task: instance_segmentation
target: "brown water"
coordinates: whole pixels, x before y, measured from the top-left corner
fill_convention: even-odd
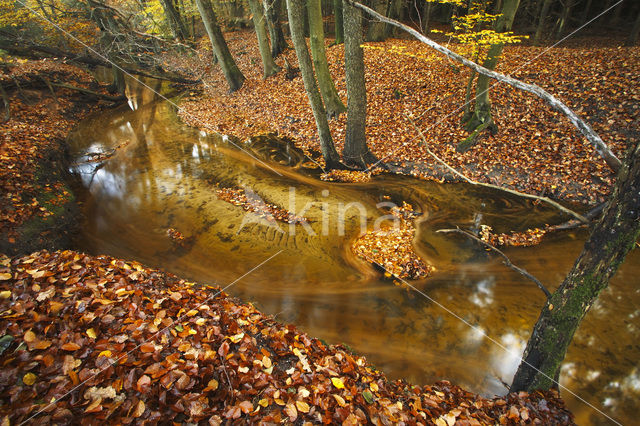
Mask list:
[[[86,221],[77,245],[88,252],[134,259],[198,282],[229,286],[226,291],[284,322],[292,322],[305,331],[328,342],[347,344],[392,378],[404,378],[419,385],[445,378],[470,390],[490,396],[507,392],[501,381],[510,382],[545,296],[537,287],[462,237],[434,233],[440,228],[471,227],[479,220],[499,231],[532,227],[561,221],[554,211],[527,201],[459,184],[442,185],[399,176],[379,176],[367,184],[326,183],[318,179],[319,173],[297,150],[283,142],[262,138],[249,142],[239,142],[242,151],[227,139],[182,126],[168,102],[155,102],[151,92],[139,88],[130,92],[130,104],[87,120],[69,137],[76,158],[81,161],[87,153],[103,152],[126,143],[105,163],[81,163],[74,168],[85,191],[81,191]],[[572,344],[562,371],[561,384],[619,422],[634,424],[639,407],[640,257],[634,252],[592,308]],[[350,254],[349,245],[361,232],[362,215],[370,228],[385,212],[375,206],[382,201],[409,202],[421,211],[415,245],[421,256],[438,268],[432,277],[411,283],[422,293],[402,289]],[[571,267],[586,237],[584,230],[553,235],[536,247],[505,250],[514,263],[529,270],[553,291]],[[215,197],[215,185],[246,188],[265,200],[298,213],[307,203],[314,203],[304,214],[310,221],[309,229],[300,224],[292,226],[267,222]],[[611,424],[610,420],[563,389],[562,393],[580,424]],[[191,250],[174,250],[165,232],[170,226],[196,239]],[[356,207],[344,209],[350,202],[360,202],[362,214]],[[339,216],[344,215],[344,231],[339,230]]]

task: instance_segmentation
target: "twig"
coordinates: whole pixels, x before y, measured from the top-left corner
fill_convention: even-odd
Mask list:
[[[424,144],[426,151],[430,155],[451,172],[462,179],[469,184],[479,186],[495,189],[522,197],[539,200],[544,202],[552,206],[565,213],[574,217],[583,223],[589,223],[588,219],[576,212],[563,206],[560,204],[546,197],[530,194],[492,184],[475,181],[464,175],[449,165],[429,149],[428,143],[423,133],[407,115],[405,115],[406,118],[418,133]]]
[[[442,229],[435,231],[438,233],[459,233],[464,235],[483,245],[487,248],[495,252],[503,258],[503,263],[508,267],[514,270],[535,283],[545,294],[548,300],[551,296],[551,294],[539,280],[524,269],[514,265],[504,253],[492,245],[482,240],[474,235],[459,228],[455,229]]]

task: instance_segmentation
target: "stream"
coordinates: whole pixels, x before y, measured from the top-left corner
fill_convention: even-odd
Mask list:
[[[255,304],[260,310],[329,343],[342,343],[365,357],[391,379],[402,378],[420,386],[444,379],[487,397],[508,392],[502,382],[510,382],[545,298],[535,284],[502,264],[501,260],[461,235],[435,233],[441,228],[471,229],[480,222],[501,233],[563,222],[555,210],[523,199],[463,184],[440,184],[402,176],[380,175],[365,183],[332,183],[319,180],[321,171],[288,142],[261,136],[242,142],[182,125],[171,103],[157,98],[151,91],[130,81],[127,90],[129,103],[86,119],[69,137],[84,215],[83,229],[76,242],[78,250],[136,260],[200,283],[218,285],[231,295]],[[609,286],[592,307],[572,343],[561,374],[562,395],[579,424],[613,424],[575,395],[622,423],[634,423],[640,408],[640,253],[632,252]],[[387,214],[382,205],[409,203],[421,213],[416,222],[415,248],[419,255],[437,269],[429,278],[411,282],[417,291],[401,287],[350,252],[351,242]],[[548,235],[537,247],[504,249],[513,263],[528,270],[553,291],[565,277],[582,248],[588,232],[579,230]],[[308,218],[308,225],[268,221],[216,197],[216,187],[245,188],[244,192]],[[186,249],[176,248],[166,233],[172,227],[193,240]],[[87,162],[91,155],[115,151],[105,162]]]

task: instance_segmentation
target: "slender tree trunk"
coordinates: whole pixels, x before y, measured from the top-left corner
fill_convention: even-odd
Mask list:
[[[255,32],[256,32],[258,43],[263,65],[263,78],[265,79],[277,73],[280,69],[275,63],[271,54],[266,25],[266,20],[264,15],[262,2],[258,0],[249,0],[249,5],[252,13]]]
[[[173,32],[175,37],[181,41],[185,41],[188,35],[186,27],[178,11],[175,7],[172,0],[162,0],[162,3],[168,23]]]
[[[580,20],[580,24],[583,25],[587,22],[592,4],[592,0],[587,0],[587,2],[583,9],[582,16],[581,14]]]
[[[329,117],[334,117],[347,110],[339,97],[330,73],[326,56],[323,26],[320,0],[307,0],[307,6],[310,28],[310,44],[312,56],[319,87],[324,103],[326,111]]]
[[[640,31],[640,7],[637,12],[637,15],[632,29],[626,42],[627,47],[628,46],[634,46],[637,42],[639,37]]]
[[[561,16],[558,22],[556,33],[556,38],[560,38],[563,34],[566,26],[569,19],[574,0],[565,0],[564,6],[562,11]]]
[[[457,149],[459,152],[463,152],[473,145],[479,133],[488,129],[493,132],[497,131],[497,127],[493,121],[491,113],[491,105],[489,95],[489,77],[481,74],[477,77],[476,94],[474,112],[472,116],[465,126],[470,133],[469,137],[458,144]],[[520,0],[504,0],[502,11],[502,15],[496,23],[496,31],[501,32],[510,30],[517,11],[519,6]],[[503,44],[495,44],[490,46],[485,60],[483,66],[487,69],[494,70],[497,64],[503,49]]]
[[[218,24],[216,15],[209,0],[195,0],[197,6],[206,30],[211,41],[213,50],[222,70],[229,87],[232,92],[241,88],[245,78],[237,66],[229,50],[220,28]]]
[[[422,29],[424,34],[428,34],[430,31],[429,27],[431,14],[432,12],[434,3],[433,2],[424,0],[424,3],[422,15]]]
[[[271,44],[271,54],[274,59],[287,49],[287,45],[280,21],[281,4],[281,0],[263,0],[263,4],[267,18],[267,21]]]
[[[343,5],[345,32],[345,70],[347,90],[347,121],[345,142],[343,152],[343,158],[346,164],[354,164],[364,168],[368,162],[375,162],[373,154],[368,150],[365,133],[366,121],[366,99],[365,76],[364,57],[362,45],[362,12],[344,1]]]
[[[343,5],[342,0],[333,0],[334,12],[335,30],[334,28],[335,34],[335,40],[334,44],[338,45],[344,43],[344,28],[343,9]]]
[[[387,10],[387,17],[396,20],[401,21],[402,9],[403,3],[402,5],[402,0],[390,0]],[[388,37],[396,34],[397,28],[391,25],[385,25],[385,36]]]
[[[330,169],[340,166],[339,156],[334,145],[329,128],[326,114],[313,72],[313,67],[304,36],[304,7],[303,0],[286,0],[287,6],[291,38],[295,49],[304,84],[305,90],[311,106],[319,135],[321,150],[327,166]]]
[[[366,39],[368,41],[375,42],[384,41],[386,37],[385,32],[385,24],[377,20],[370,20],[367,32]],[[374,10],[382,15],[386,15],[387,5],[386,0],[372,0],[372,7]]]
[[[550,9],[551,5],[554,0],[544,0],[540,14],[535,34],[533,40],[533,44],[537,46],[540,42],[546,25],[546,19]]]
[[[628,252],[633,248],[640,233],[640,142],[632,150],[619,172],[614,190],[603,216],[595,226],[573,268],[560,286],[547,302],[540,314],[527,345],[523,359],[514,377],[510,391],[515,392],[522,390],[546,389],[557,386],[554,381],[558,376],[562,362],[574,334],[587,312],[624,260]]]

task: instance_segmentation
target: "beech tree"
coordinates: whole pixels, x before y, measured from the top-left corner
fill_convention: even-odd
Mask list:
[[[258,0],[249,0],[249,5],[251,10],[254,27],[258,42],[259,49],[263,65],[263,78],[266,79],[279,71],[280,69],[275,63],[270,49],[266,23],[262,2]]]
[[[334,117],[345,111],[346,109],[339,96],[336,89],[329,70],[326,54],[322,16],[320,0],[307,0],[307,4],[310,32],[310,44],[316,76],[326,111],[330,117]]]
[[[527,345],[522,361],[514,377],[510,391],[515,392],[523,390],[547,389],[557,386],[557,379],[561,365],[574,334],[586,314],[599,295],[606,287],[640,236],[640,141],[631,150],[618,175],[613,193],[601,218],[594,227],[592,232],[574,266],[560,286],[547,301],[540,314]]]
[[[287,7],[291,37],[298,61],[306,93],[312,109],[319,135],[321,151],[328,169],[336,168],[340,166],[339,156],[335,148],[328,124],[326,112],[316,83],[311,60],[307,47],[304,35],[304,9],[303,0],[287,0]]]
[[[210,0],[195,0],[204,25],[211,42],[213,50],[222,70],[231,92],[237,90],[243,85],[245,78],[235,62],[229,50],[218,23],[217,18],[211,4]]]
[[[184,42],[188,37],[188,32],[186,28],[185,24],[178,10],[172,0],[162,0],[162,5],[165,12],[166,18],[169,25],[176,38]]]
[[[281,0],[262,0],[267,20],[267,27],[268,27],[271,44],[271,54],[274,59],[283,52],[287,47],[287,45],[280,20],[281,4],[282,6]]]
[[[347,122],[345,140],[343,152],[343,159],[347,165],[352,164],[365,168],[368,163],[376,161],[374,155],[369,151],[366,141],[365,131],[366,123],[366,97],[365,78],[364,57],[362,45],[362,12],[345,1],[343,6],[344,18],[345,40],[345,71],[347,90]]]

